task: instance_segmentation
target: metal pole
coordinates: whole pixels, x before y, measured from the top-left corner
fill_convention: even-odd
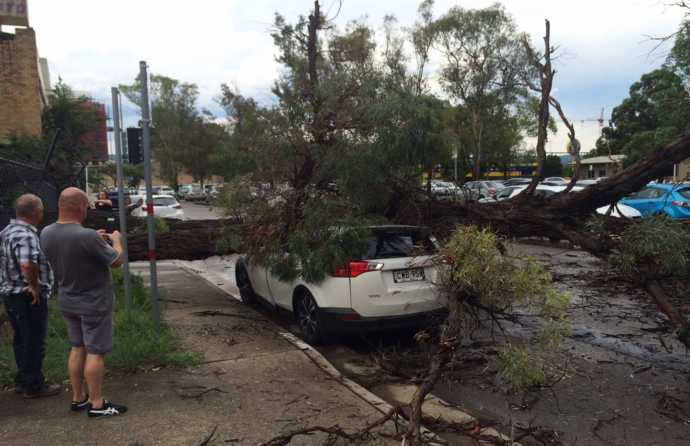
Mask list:
[[[149,247],[150,277],[150,285],[154,330],[157,337],[160,335],[159,324],[157,281],[155,227],[152,188],[151,153],[150,140],[150,130],[149,95],[148,86],[147,65],[145,61],[140,61],[140,68],[141,99],[142,119],[142,135],[145,165],[146,197],[147,220]]]
[[[127,231],[125,201],[124,196],[124,188],[122,158],[121,141],[120,133],[121,133],[119,117],[119,104],[118,99],[119,93],[117,87],[112,87],[113,114],[115,118],[113,121],[113,128],[115,143],[116,164],[117,178],[116,187],[118,188],[119,216],[120,222],[121,244],[123,251],[123,271],[124,289],[127,311],[130,311],[130,275],[128,257]]]
[[[86,192],[89,203],[91,202],[90,196],[89,193],[89,185],[88,168],[88,164],[89,163],[85,162],[85,192]]]

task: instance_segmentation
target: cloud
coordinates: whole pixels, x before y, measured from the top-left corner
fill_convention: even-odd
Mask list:
[[[276,51],[268,29],[277,10],[293,23],[300,14],[308,14],[313,2],[292,0],[274,1],[206,0],[202,2],[175,2],[160,0],[121,0],[115,3],[89,0],[58,2],[51,0],[32,0],[29,7],[30,20],[37,33],[40,56],[48,58],[53,80],[59,75],[75,89],[91,91],[96,98],[106,103],[110,103],[110,87],[131,82],[138,73],[140,60],[146,60],[152,72],[198,84],[200,92],[199,105],[221,114],[213,98],[219,94],[221,83],[235,81],[243,92],[265,103],[273,101],[269,91],[280,69],[274,58]],[[642,35],[662,36],[673,33],[682,19],[683,11],[677,8],[665,11],[656,0],[637,1],[623,0],[582,0],[572,3],[549,0],[504,0],[505,8],[514,16],[519,29],[529,33],[536,45],[542,45],[545,17],[551,21],[552,41],[569,56],[560,60],[554,90],[569,116],[582,118],[604,106],[608,112],[626,96],[630,84],[659,65],[660,61],[645,56],[654,47]],[[409,26],[414,22],[419,1],[373,2],[366,0],[345,0],[336,24],[341,28],[350,20],[367,15],[369,24],[378,29],[385,14],[396,14],[400,26]],[[437,16],[458,3],[454,0],[437,0],[434,10]],[[484,0],[466,0],[461,5],[466,8],[485,7],[490,3]],[[134,109],[130,104],[123,112],[136,123]]]

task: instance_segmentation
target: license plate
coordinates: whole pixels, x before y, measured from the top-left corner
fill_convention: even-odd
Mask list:
[[[420,268],[418,269],[413,269],[405,270],[393,271],[394,282],[397,283],[405,282],[420,281],[424,280],[424,270]]]

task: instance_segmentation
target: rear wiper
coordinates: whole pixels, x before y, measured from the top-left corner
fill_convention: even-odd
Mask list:
[[[387,258],[409,257],[410,255],[409,253],[399,252],[385,252],[387,253],[382,253],[375,256],[376,259]]]

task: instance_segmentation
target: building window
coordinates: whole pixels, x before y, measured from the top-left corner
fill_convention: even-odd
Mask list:
[[[594,172],[593,170],[589,170],[587,174],[587,178],[589,179],[594,178]]]
[[[599,177],[606,177],[606,170],[599,170]]]

